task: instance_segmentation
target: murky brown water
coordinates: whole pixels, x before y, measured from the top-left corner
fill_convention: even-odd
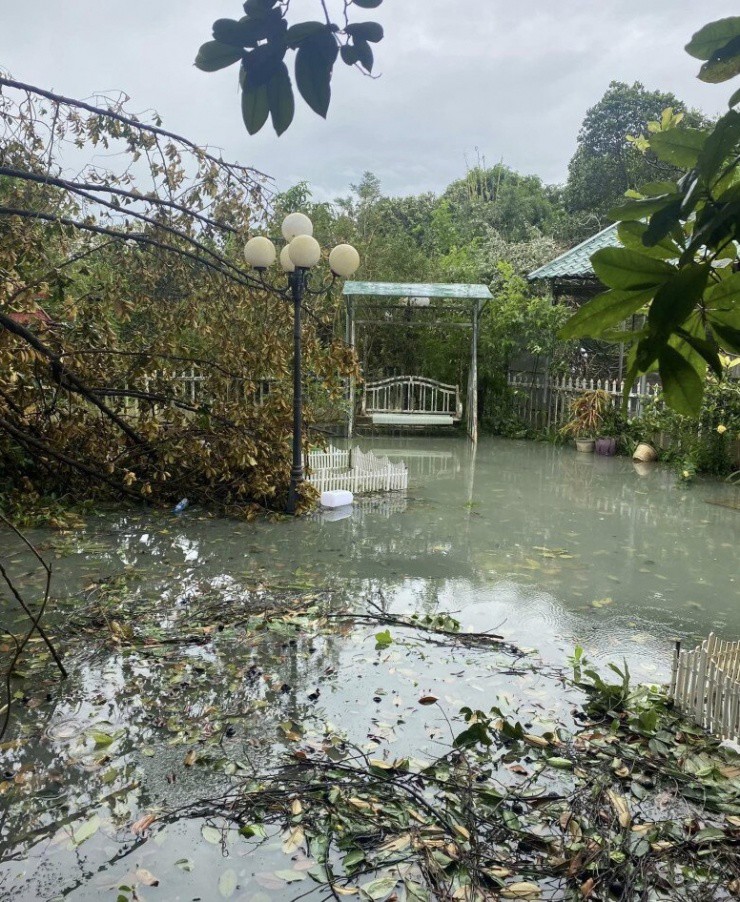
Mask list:
[[[219,877],[233,869],[238,882],[229,899],[294,898],[310,889],[310,880],[284,886],[273,872],[285,866],[277,838],[252,855],[249,844],[232,834],[226,858],[200,820],[178,820],[138,842],[129,826],[141,813],[167,811],[224,789],[232,778],[268,766],[296,723],[310,731],[337,724],[357,743],[423,757],[450,740],[449,726],[435,709],[419,708],[416,699],[427,691],[439,697],[452,717],[462,704],[486,708],[498,700],[541,726],[566,713],[569,699],[532,666],[535,657],[517,663],[492,652],[438,649],[398,630],[389,649],[375,650],[374,627],[343,626],[320,636],[288,626],[255,633],[247,622],[259,585],[277,587],[283,598],[311,595],[330,610],[378,604],[398,613],[452,611],[464,630],[492,630],[559,666],[577,643],[596,659],[626,659],[641,679],[665,679],[675,638],[691,642],[714,629],[727,638],[740,638],[737,550],[740,490],[711,481],[677,486],[670,471],[529,443],[483,440],[475,454],[464,440],[377,440],[372,448],[406,460],[410,469],[409,496],[367,500],[349,516],[319,515],[304,520],[244,524],[209,518],[194,509],[179,517],[142,512],[91,517],[86,529],[70,537],[38,533],[31,537],[55,559],[55,594],[78,599],[57,606],[51,618],[72,675],[63,687],[48,684],[49,698],[34,696],[34,669],[13,684],[19,703],[0,761],[0,802],[6,807],[0,827],[0,899],[129,898],[137,869],[146,868],[161,880],[158,888],[137,887],[139,899],[220,899]],[[146,624],[153,641],[148,648],[103,645],[91,634],[65,642],[65,627],[83,598],[88,603],[102,593],[119,600],[136,625]],[[39,581],[26,554],[14,555],[15,576],[29,593]],[[166,644],[191,628],[210,630],[204,643]],[[39,677],[51,679],[54,671],[40,662]],[[110,637],[111,623],[102,623],[99,638]]]

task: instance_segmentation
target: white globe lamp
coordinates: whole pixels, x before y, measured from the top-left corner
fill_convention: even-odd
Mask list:
[[[299,235],[292,240],[288,246],[288,251],[290,259],[296,268],[303,269],[309,269],[317,264],[321,258],[321,248],[318,242],[311,235]]]
[[[340,244],[331,251],[329,258],[329,265],[332,272],[342,278],[348,278],[353,275],[360,265],[360,256],[357,250],[352,246],[348,244]]]
[[[288,243],[298,236],[313,236],[313,224],[310,218],[304,214],[300,213],[291,213],[285,219],[282,225],[282,230],[283,236]]]
[[[268,269],[276,260],[277,252],[274,244],[267,237],[256,237],[249,240],[246,244],[244,250],[244,256],[247,263],[254,268],[260,270]]]
[[[289,245],[285,245],[280,252],[280,264],[284,272],[289,273],[295,271],[295,265],[290,257],[289,250]]]

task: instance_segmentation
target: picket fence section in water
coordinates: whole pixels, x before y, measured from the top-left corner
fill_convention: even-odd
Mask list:
[[[510,373],[507,381],[512,390],[515,413],[531,428],[540,429],[560,428],[567,422],[570,416],[569,405],[575,397],[585,391],[602,390],[609,394],[617,403],[622,403],[625,381],[559,377],[534,376],[530,374]],[[630,420],[640,416],[645,406],[654,400],[660,390],[660,385],[645,385],[640,391],[639,384],[629,393],[627,415]]]
[[[678,642],[674,655],[670,693],[676,705],[685,716],[720,738],[735,741],[740,737],[740,642],[721,641],[712,632],[701,645],[689,651],[682,650]]]
[[[308,457],[307,481],[320,492],[340,490],[345,490],[357,494],[377,492],[406,491],[408,484],[408,469],[403,462],[393,463],[386,457],[379,457],[371,452],[364,453],[359,448],[341,449],[330,446],[325,450],[310,451]]]

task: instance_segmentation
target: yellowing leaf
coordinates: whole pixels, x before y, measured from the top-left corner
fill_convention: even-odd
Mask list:
[[[288,856],[304,845],[305,841],[305,834],[302,826],[296,826],[284,835],[282,845],[283,852]]]

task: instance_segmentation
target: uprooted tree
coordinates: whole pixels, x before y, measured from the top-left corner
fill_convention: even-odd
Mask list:
[[[9,511],[17,515],[31,498],[121,496],[168,503],[186,496],[219,509],[248,515],[260,507],[282,508],[290,470],[292,332],[290,308],[285,299],[268,294],[240,262],[245,237],[269,218],[269,181],[257,171],[229,163],[184,138],[165,131],[155,115],[146,122],[126,112],[123,99],[84,103],[2,77],[0,85],[0,490]],[[306,313],[304,367],[312,387],[306,407],[307,424],[313,421],[316,402],[340,398],[344,376],[354,365],[350,351],[334,338],[335,306],[329,291]],[[76,168],[83,147],[86,159]]]

